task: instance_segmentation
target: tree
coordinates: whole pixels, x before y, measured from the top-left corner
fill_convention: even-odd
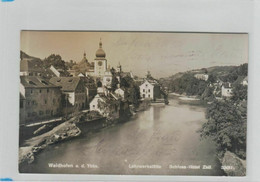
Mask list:
[[[60,55],[51,54],[51,55],[43,60],[44,67],[47,68],[51,66],[52,64],[55,68],[60,69],[67,70],[67,66],[65,65],[65,61],[63,60],[62,59]]]
[[[128,93],[129,91],[129,93],[127,98],[128,102],[132,103],[134,106],[135,107],[137,108],[139,105],[140,95],[140,91],[138,86],[136,85],[132,85],[129,89]]]
[[[216,75],[211,74],[210,73],[207,81],[211,83],[215,83],[217,80],[217,79]]]
[[[115,75],[113,75],[112,77],[111,86],[111,90],[114,92],[117,88],[117,84],[118,86],[119,82]]]
[[[234,101],[238,101],[247,100],[247,92],[248,90],[246,84],[245,86],[241,84],[237,84],[236,86],[235,84],[232,90],[232,95],[231,99]]]
[[[210,137],[216,142],[219,152],[223,154],[227,150],[235,153],[241,158],[245,159],[246,155],[245,156],[246,146],[246,120],[238,106],[232,101],[227,100],[223,101],[216,101],[209,106],[207,110],[206,116],[209,122],[204,123],[200,132],[202,138]]]

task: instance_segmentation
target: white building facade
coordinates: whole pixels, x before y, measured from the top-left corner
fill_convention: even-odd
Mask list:
[[[140,90],[141,98],[146,99],[154,99],[154,92],[153,94],[154,90],[154,85],[150,83],[146,80],[143,84],[139,86]]]

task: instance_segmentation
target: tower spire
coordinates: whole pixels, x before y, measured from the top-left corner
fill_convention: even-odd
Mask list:
[[[85,59],[86,57],[86,53],[84,49],[84,54],[83,55]]]
[[[99,48],[102,48],[102,41],[100,37]]]

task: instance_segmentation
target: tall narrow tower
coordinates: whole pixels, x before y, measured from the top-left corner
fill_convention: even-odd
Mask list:
[[[102,42],[100,38],[99,47],[99,48],[96,52],[96,57],[94,61],[95,63],[95,68],[94,73],[95,71],[95,76],[100,77],[104,76],[105,73],[107,69],[107,61],[105,57],[106,57],[106,55],[103,49],[102,48]]]

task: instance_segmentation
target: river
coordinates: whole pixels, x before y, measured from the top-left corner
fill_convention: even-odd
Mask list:
[[[184,175],[223,175],[223,171],[220,168],[220,164],[216,156],[216,151],[215,144],[209,140],[201,140],[197,131],[205,121],[205,108],[198,105],[180,104],[177,99],[169,99],[170,104],[166,106],[161,104],[151,106],[145,111],[140,111],[128,122],[104,129],[96,133],[78,138],[55,145],[49,147],[36,156],[34,163],[27,166],[23,169],[24,172],[37,173],[100,174],[133,174]],[[60,167],[50,167],[49,164],[57,164],[67,165]],[[203,165],[207,165],[207,169],[202,169]],[[182,168],[186,166],[186,170]]]

